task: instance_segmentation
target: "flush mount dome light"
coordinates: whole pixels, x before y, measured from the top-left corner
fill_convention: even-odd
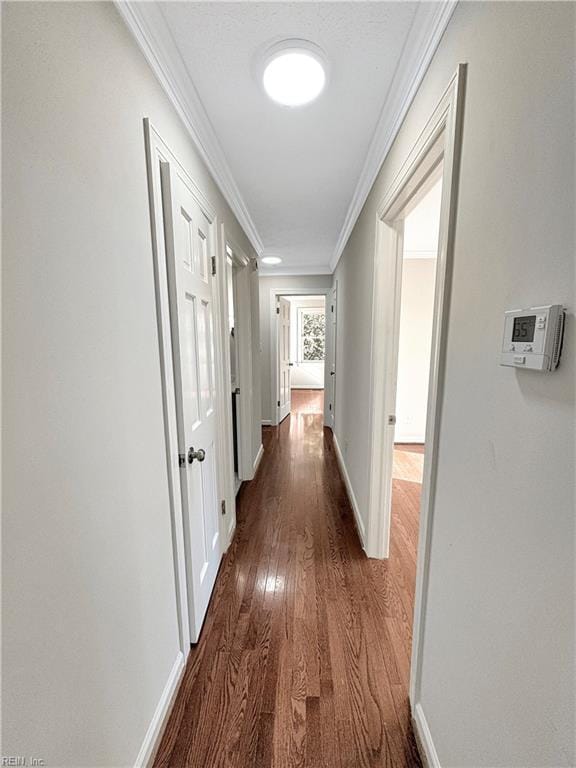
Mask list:
[[[320,49],[309,41],[295,40],[289,40],[269,48],[265,57],[262,80],[265,91],[272,100],[284,106],[293,107],[301,106],[310,102],[317,98],[325,87],[327,75],[326,61]]]
[[[261,260],[263,264],[271,265],[275,265],[279,264],[283,261],[280,257],[276,256],[264,256]]]

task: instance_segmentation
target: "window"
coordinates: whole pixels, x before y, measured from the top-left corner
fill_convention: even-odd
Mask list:
[[[325,355],[325,313],[323,309],[307,308],[299,308],[298,313],[298,356],[300,362],[319,362],[324,361]]]

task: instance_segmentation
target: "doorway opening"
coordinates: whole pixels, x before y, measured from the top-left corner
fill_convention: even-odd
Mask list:
[[[230,360],[230,389],[232,420],[233,465],[234,487],[234,493],[237,494],[242,483],[239,473],[239,427],[238,420],[239,410],[238,397],[241,391],[239,383],[238,366],[238,350],[236,324],[236,313],[237,297],[234,260],[231,248],[227,244],[226,249],[226,271],[228,336],[229,340]]]
[[[277,370],[277,407],[279,423],[291,413],[293,401],[301,403],[304,398],[308,404],[308,408],[315,408],[314,412],[324,413],[324,399],[326,356],[326,295],[278,295],[276,308]]]
[[[252,265],[241,249],[224,234],[226,278],[225,283],[226,328],[229,368],[227,365],[227,390],[230,404],[231,428],[230,432],[233,476],[233,489],[236,496],[244,481],[252,479],[254,472],[252,457],[251,432],[252,426],[252,325],[250,309],[250,277]]]
[[[392,504],[392,526],[399,507],[399,496],[406,492],[405,483],[417,483],[419,487],[417,491],[418,507],[423,475],[431,350],[434,319],[434,306],[442,185],[441,168],[435,173],[439,177],[404,219],[403,244],[401,268],[400,307],[398,329],[398,350],[396,384],[396,419],[394,439]]]

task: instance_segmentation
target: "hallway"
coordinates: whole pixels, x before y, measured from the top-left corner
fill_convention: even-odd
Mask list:
[[[190,655],[185,675],[155,762],[156,768],[201,768],[271,766],[322,768],[409,767],[420,765],[411,729],[407,698],[417,530],[418,484],[396,480],[391,559],[387,561],[367,560],[360,546],[351,510],[337,466],[330,431],[323,428],[321,392],[293,391],[292,413],[279,427],[264,429],[264,457],[256,478],[239,492],[237,533],[222,565],[200,640]]]
[[[395,768],[576,768],[576,653],[576,172],[576,2],[419,1],[132,2],[7,2],[0,4],[2,55],[2,455],[1,762],[67,768]]]

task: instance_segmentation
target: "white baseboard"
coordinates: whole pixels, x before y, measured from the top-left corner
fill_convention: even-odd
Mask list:
[[[345,484],[350,503],[354,513],[355,520],[362,546],[365,550],[365,527],[360,514],[359,509],[345,464],[343,456],[335,433],[333,431],[333,441],[338,462],[341,474]]]
[[[261,422],[262,426],[270,426],[272,425],[272,421],[269,419],[263,419]]]
[[[234,518],[231,523],[228,530],[228,535],[227,550],[228,548],[232,542],[236,528],[236,518],[234,514]]]
[[[425,768],[442,768],[435,748],[427,721],[420,703],[417,703],[413,711],[413,718],[412,720],[416,739],[421,758]]]
[[[177,692],[185,666],[184,654],[179,651],[159,701],[149,726],[135,763],[134,768],[148,768],[152,765],[171,710],[173,701]]]
[[[256,458],[254,461],[253,466],[253,477],[255,476],[263,456],[264,450],[263,445],[261,444],[258,451]]]

